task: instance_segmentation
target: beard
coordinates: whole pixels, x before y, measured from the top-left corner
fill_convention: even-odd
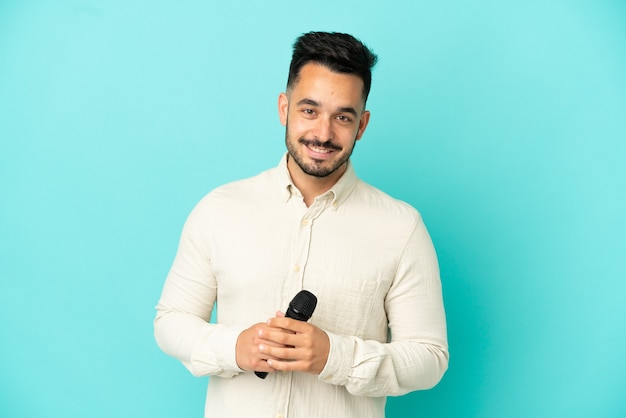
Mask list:
[[[285,137],[285,141],[289,155],[300,168],[305,173],[312,176],[322,178],[330,175],[336,171],[346,163],[352,154],[356,140],[356,136],[354,139],[349,150],[342,155],[341,152],[344,148],[330,141],[323,142],[316,139],[307,139],[303,137],[295,141],[290,137],[287,123]],[[338,159],[333,161],[331,160],[324,160],[312,159],[311,162],[305,162],[305,158],[298,148],[298,144],[319,148],[337,151],[339,152]]]

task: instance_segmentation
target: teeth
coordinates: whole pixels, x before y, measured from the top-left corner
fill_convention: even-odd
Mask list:
[[[327,149],[321,148],[319,148],[311,146],[309,148],[314,151],[320,153],[329,153],[332,151]]]

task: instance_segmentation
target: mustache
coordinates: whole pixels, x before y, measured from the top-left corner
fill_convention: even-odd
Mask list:
[[[300,138],[298,142],[306,146],[312,146],[318,148],[335,150],[340,151],[342,150],[342,147],[329,141],[330,142],[323,142],[319,140],[315,139],[312,139]]]

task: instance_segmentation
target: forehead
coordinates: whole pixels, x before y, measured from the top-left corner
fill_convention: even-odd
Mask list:
[[[315,63],[308,63],[302,67],[298,78],[291,88],[289,93],[296,102],[304,98],[312,99],[323,104],[327,103],[342,106],[351,106],[357,109],[362,109],[364,105],[362,96],[364,84],[362,79],[358,76],[354,74],[339,73],[331,71],[328,67]]]

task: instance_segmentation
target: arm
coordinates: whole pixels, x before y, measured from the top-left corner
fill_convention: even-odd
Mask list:
[[[449,359],[442,291],[436,254],[429,235],[420,216],[400,256],[394,280],[385,300],[385,307],[390,333],[389,342],[366,341],[356,337],[335,335],[328,333],[331,347],[327,364],[320,376],[321,380],[338,385],[343,385],[354,395],[371,396],[400,395],[411,391],[431,388],[439,382],[447,368]]]
[[[189,217],[183,229],[178,251],[175,260],[165,283],[160,300],[157,306],[157,314],[154,322],[155,338],[160,348],[166,353],[180,360],[194,376],[215,375],[231,378],[241,372],[235,357],[235,348],[237,339],[244,327],[208,324],[216,298],[217,290],[217,282],[211,267],[211,262],[206,238],[203,234],[201,211],[197,206]]]
[[[367,396],[399,395],[415,390],[431,388],[439,382],[448,365],[448,357],[445,318],[436,256],[429,236],[420,218],[407,243],[399,261],[395,279],[386,297],[385,308],[391,335],[387,343],[325,332],[311,324],[291,320],[287,318],[274,318],[269,321],[269,325],[290,330],[293,334],[273,332],[265,337],[290,347],[285,348],[264,347],[264,351],[287,361],[275,360],[269,363],[277,370],[290,370],[319,374],[320,380],[333,384],[345,386],[352,395]]]

